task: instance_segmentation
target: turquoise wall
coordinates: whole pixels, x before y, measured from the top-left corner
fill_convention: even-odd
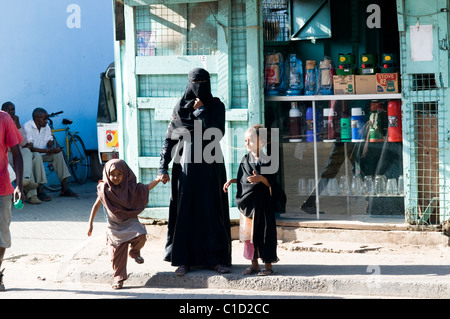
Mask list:
[[[0,12],[0,104],[6,101],[12,101],[16,106],[16,112],[23,123],[31,118],[32,110],[36,107],[44,107],[49,113],[63,110],[64,114],[60,115],[55,122],[59,127],[63,117],[74,119],[73,130],[79,131],[88,149],[97,149],[96,121],[100,75],[114,59],[114,42],[112,4],[110,0],[68,0],[16,0],[3,3]]]

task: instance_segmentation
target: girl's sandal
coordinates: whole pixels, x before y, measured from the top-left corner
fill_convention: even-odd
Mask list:
[[[112,285],[112,289],[121,289],[123,286],[123,280],[121,280],[116,282]]]
[[[266,268],[262,270],[258,273],[258,276],[266,276],[271,275],[275,272],[271,269],[266,269]]]
[[[260,272],[260,269],[256,269],[249,267],[245,269],[242,273],[242,275],[246,276],[247,275],[252,275],[256,274]]]

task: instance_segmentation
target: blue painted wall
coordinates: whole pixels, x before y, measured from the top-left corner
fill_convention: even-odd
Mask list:
[[[55,121],[55,127],[60,127],[63,117],[75,120],[72,129],[79,132],[88,149],[97,149],[96,121],[100,75],[114,59],[114,43],[112,1],[108,0],[13,0],[1,5],[0,16],[0,102],[11,101],[16,104],[16,112],[23,123],[30,119],[32,111],[35,107],[44,107],[49,113],[63,110],[64,114],[58,116]]]

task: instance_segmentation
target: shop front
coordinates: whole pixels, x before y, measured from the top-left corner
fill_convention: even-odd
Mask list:
[[[448,218],[447,187],[448,119],[446,105],[448,81],[448,43],[447,38],[448,12],[445,0],[425,5],[417,0],[380,0],[368,1],[346,0],[179,1],[125,0],[116,2],[116,68],[118,88],[118,117],[124,133],[120,138],[124,156],[143,183],[152,179],[157,171],[160,149],[173,106],[184,91],[187,73],[194,67],[205,67],[212,76],[213,94],[221,98],[227,109],[227,133],[221,143],[229,176],[233,176],[244,153],[243,133],[251,124],[262,123],[275,133],[271,145],[279,151],[279,177],[287,194],[287,210],[279,216],[318,220],[357,220],[367,222],[409,222],[413,224],[441,224]],[[156,189],[144,216],[151,218],[166,218],[169,199],[169,186]],[[231,190],[230,201],[232,219],[238,216]],[[120,20],[124,29],[120,33]]]

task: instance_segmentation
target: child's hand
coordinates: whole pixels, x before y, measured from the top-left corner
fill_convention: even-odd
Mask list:
[[[223,190],[226,194],[227,192],[227,190],[230,185],[231,185],[231,181],[230,180],[226,182],[223,187]]]
[[[253,176],[249,176],[247,179],[249,183],[250,182],[252,184],[258,183],[262,181],[263,177],[262,175],[257,175],[254,170],[253,172]]]
[[[230,179],[224,184],[223,189],[223,190],[226,194],[227,192],[228,187],[232,184],[230,183],[237,183],[237,179]]]

